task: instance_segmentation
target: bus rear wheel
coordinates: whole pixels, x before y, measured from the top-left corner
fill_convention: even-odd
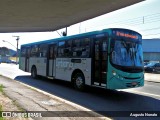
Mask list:
[[[36,67],[32,67],[31,72],[31,74],[32,78],[36,79],[37,77],[37,71]]]
[[[78,74],[75,74],[74,79],[73,83],[74,81],[74,86],[77,90],[84,91],[85,85],[85,79],[83,74],[81,73],[76,73]]]

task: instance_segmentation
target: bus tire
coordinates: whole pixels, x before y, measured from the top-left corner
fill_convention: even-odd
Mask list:
[[[35,66],[33,66],[31,70],[31,74],[32,78],[36,79],[37,77],[37,70]]]
[[[83,74],[81,73],[76,73],[74,77],[74,81],[72,82],[74,82],[74,86],[77,90],[82,91],[84,91],[85,85],[85,79]]]

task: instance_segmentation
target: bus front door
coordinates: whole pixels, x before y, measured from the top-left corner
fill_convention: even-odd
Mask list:
[[[107,55],[108,57],[107,52],[108,47],[107,49],[108,44],[107,46],[107,41],[106,37],[101,37],[103,38],[96,38],[94,43],[94,47],[93,62],[93,79],[92,83],[93,85],[105,87],[107,83]]]
[[[56,71],[55,66],[56,68],[56,64],[55,61],[56,63],[55,57],[56,59],[56,44],[53,44],[49,46],[49,53],[48,60],[47,64],[48,62],[47,69],[48,67],[47,71],[47,75],[50,77],[54,77],[56,72],[55,69]]]

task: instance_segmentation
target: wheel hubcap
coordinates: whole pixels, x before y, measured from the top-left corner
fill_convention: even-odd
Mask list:
[[[77,77],[76,82],[77,87],[80,87],[82,85],[83,81],[84,80],[80,77]]]

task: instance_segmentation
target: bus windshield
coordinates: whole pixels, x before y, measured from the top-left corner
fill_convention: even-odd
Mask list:
[[[117,40],[119,39],[115,39],[111,42],[112,46],[111,44],[112,48],[111,46],[112,51],[111,58],[112,63],[119,66],[134,67],[142,67],[143,65],[143,57],[142,46],[142,42],[137,40],[138,41],[128,40],[123,39]]]

